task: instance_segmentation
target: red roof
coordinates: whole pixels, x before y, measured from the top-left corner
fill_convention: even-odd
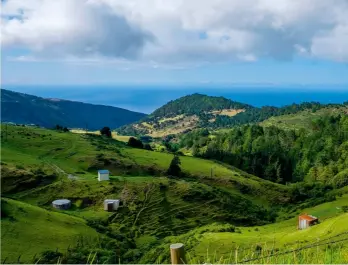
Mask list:
[[[300,214],[299,218],[302,219],[309,221],[313,221],[319,219],[317,217],[305,214],[301,215]]]

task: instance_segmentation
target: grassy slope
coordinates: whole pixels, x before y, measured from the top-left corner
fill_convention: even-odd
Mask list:
[[[54,181],[37,187],[13,192],[7,190],[7,196],[32,205],[22,204],[28,206],[28,225],[36,221],[36,216],[51,214],[52,209],[50,205],[53,200],[61,198],[71,199],[74,204],[71,210],[65,211],[65,215],[52,213],[62,222],[71,225],[70,220],[81,220],[74,217],[105,220],[113,215],[103,210],[103,200],[109,198],[119,198],[125,190],[136,195],[127,202],[131,207],[122,207],[109,226],[116,233],[135,226],[141,238],[154,238],[185,233],[198,226],[208,224],[230,215],[237,220],[242,212],[230,214],[227,208],[223,209],[219,201],[221,197],[212,186],[217,187],[230,205],[234,201],[241,203],[251,203],[249,207],[254,207],[254,214],[260,204],[267,206],[278,198],[283,198],[285,187],[271,183],[245,173],[214,162],[190,157],[181,157],[183,170],[192,176],[190,180],[170,180],[165,177],[147,176],[142,170],[152,166],[156,172],[166,171],[173,156],[169,154],[129,148],[123,143],[112,140],[104,140],[98,137],[89,138],[82,134],[65,133],[30,127],[8,126],[7,142],[3,135],[1,152],[2,172],[2,183],[12,183],[12,186],[26,186],[27,181],[25,177],[34,178],[37,174],[35,170],[42,169],[48,174],[55,174],[59,177]],[[17,257],[19,253],[29,258],[46,248],[54,251],[56,247],[69,246],[71,239],[63,233],[55,235],[57,243],[53,241],[44,247],[29,245],[28,249],[21,248],[16,251],[12,247],[36,237],[35,230],[23,237],[12,237],[3,252]],[[110,182],[96,182],[96,170],[88,167],[97,164],[97,168],[109,168],[113,174]],[[52,234],[49,228],[52,224],[45,218],[41,218],[39,223],[42,229],[36,230],[50,237]],[[18,216],[18,223],[7,223],[3,228],[3,233],[14,230],[21,231],[19,227],[25,216]],[[101,153],[108,164],[101,164],[97,158]],[[77,176],[77,180],[69,180],[67,174]],[[85,234],[82,230],[77,229],[75,234]],[[240,188],[248,188],[247,192],[241,192]],[[77,205],[83,200],[83,208]],[[211,168],[213,168],[213,175],[211,178]],[[18,203],[11,200],[11,204]],[[28,229],[24,224],[23,229]]]
[[[281,222],[263,226],[247,227],[241,227],[238,233],[224,232],[217,232],[225,226],[215,224],[193,230],[184,235],[165,239],[163,244],[156,249],[151,253],[144,257],[143,262],[156,262],[164,263],[168,261],[168,254],[158,255],[154,253],[167,248],[169,244],[176,242],[184,243],[187,247],[189,259],[196,263],[204,262],[223,263],[230,263],[235,261],[236,250],[237,252],[239,261],[255,255],[256,246],[261,246],[265,254],[271,254],[271,250],[277,248],[280,252],[297,248],[318,242],[325,243],[331,241],[346,239],[341,246],[345,249],[336,254],[340,256],[337,262],[348,262],[348,255],[345,254],[348,249],[348,213],[343,213],[341,207],[348,204],[348,193],[340,198],[333,202],[325,203],[311,208],[305,209],[302,211],[316,216],[320,219],[320,224],[305,230],[297,230],[297,217]],[[319,250],[317,263],[322,263],[323,254],[326,250],[325,248]],[[316,262],[307,258],[307,263]],[[283,263],[278,260],[275,263]],[[261,261],[256,261],[253,263],[258,263]]]
[[[208,247],[213,251],[218,251],[222,254],[225,254],[231,250],[229,242],[233,241],[236,244],[240,246],[248,246],[249,244],[266,243],[266,242],[271,243],[275,240],[276,246],[280,247],[289,244],[293,244],[299,240],[302,241],[314,241],[318,239],[322,239],[348,231],[347,223],[348,221],[348,214],[342,214],[341,206],[348,205],[348,193],[342,197],[332,202],[322,204],[312,208],[304,209],[302,212],[310,214],[318,217],[321,223],[320,225],[314,226],[309,229],[303,230],[297,230],[297,217],[281,222],[264,226],[249,228],[241,228],[241,233],[209,233],[205,234],[200,243],[196,248],[196,252],[201,252]]]
[[[281,200],[286,200],[286,187],[269,182],[228,166],[210,161],[189,157],[181,157],[183,170],[193,176],[188,180],[170,180],[164,177],[147,176],[143,173],[138,176],[132,171],[138,167],[153,167],[160,171],[166,170],[173,156],[168,154],[129,148],[120,142],[97,139],[91,141],[84,135],[58,132],[34,128],[8,126],[9,133],[7,142],[2,141],[1,160],[4,167],[15,170],[19,167],[29,171],[43,166],[45,170],[59,174],[60,180],[44,186],[10,195],[19,200],[48,209],[52,200],[59,198],[69,198],[76,204],[79,200],[89,199],[86,207],[79,208],[75,205],[65,215],[14,201],[9,202],[23,205],[37,216],[48,214],[55,216],[55,220],[65,223],[68,227],[72,225],[70,220],[80,221],[81,229],[77,234],[95,234],[94,230],[89,231],[79,217],[99,219],[109,218],[112,214],[102,211],[102,201],[107,198],[119,197],[125,189],[136,195],[136,199],[128,201],[134,204],[134,209],[124,207],[118,212],[110,226],[115,232],[136,225],[139,235],[135,238],[138,248],[159,241],[155,238],[189,232],[180,236],[164,238],[165,253],[170,242],[181,241],[189,246],[192,240],[191,254],[199,258],[204,256],[208,246],[210,253],[221,255],[231,252],[232,242],[240,244],[256,244],[264,237],[266,242],[273,233],[280,242],[291,242],[301,235],[307,238],[308,232],[294,230],[294,219],[272,225],[255,228],[241,228],[242,233],[202,233],[194,227],[210,224],[219,220],[219,214],[236,213],[241,210],[231,206],[227,209],[222,209],[219,202],[211,202],[218,198],[207,199],[196,191],[201,191],[206,195],[216,194],[214,187],[227,193],[226,198],[252,202],[255,206],[260,205],[267,206]],[[113,175],[110,182],[98,183],[96,179],[96,170],[88,168],[96,163],[96,156],[102,153],[110,164],[100,166],[110,169]],[[348,205],[347,196],[343,196],[340,200],[314,208],[309,213],[317,215],[321,218],[334,216],[337,212],[334,207]],[[3,249],[15,258],[19,255],[12,247],[36,236],[32,234],[24,238],[15,236]],[[58,241],[44,247],[55,249],[58,245],[63,247],[70,244],[71,239],[63,233],[55,236]],[[32,256],[43,249],[30,245],[28,249],[20,250]],[[2,226],[2,232],[7,233],[13,229],[21,231],[14,223],[7,223],[8,226]],[[313,231],[313,236],[317,236],[319,227],[329,226],[329,219],[319,226],[308,231]],[[346,215],[336,220],[342,229],[346,229]],[[78,176],[78,181],[70,181],[64,172]],[[28,213],[28,224],[36,221],[36,217]],[[46,219],[40,218],[41,227],[49,227]],[[150,253],[143,261],[154,262]],[[25,220],[20,211],[15,210],[18,214],[18,220]],[[329,235],[334,235],[340,231],[333,230]],[[9,174],[1,177],[6,178],[14,177]],[[164,191],[160,189],[161,185],[166,187]],[[213,177],[209,176],[213,167]],[[50,231],[44,235],[51,236]],[[189,195],[189,200],[184,198]]]
[[[85,135],[69,133],[61,133],[49,130],[24,127],[7,126],[9,134],[7,142],[2,141],[2,161],[11,165],[23,166],[27,168],[41,167],[43,164],[57,172],[64,171],[69,174],[74,174],[77,172],[84,172],[83,178],[96,176],[96,170],[87,170],[95,161],[97,155],[103,153],[107,158],[116,160],[123,165],[135,166],[154,167],[159,170],[164,171],[167,169],[173,156],[169,154],[130,148],[121,143],[116,141],[100,142],[96,141],[95,145],[86,139]],[[214,181],[214,185],[219,185],[239,193],[240,188],[248,189],[251,196],[254,196],[264,201],[272,200],[276,197],[283,197],[286,187],[269,182],[243,172],[213,161],[206,160],[190,157],[181,157],[182,169],[199,180],[208,184]],[[124,175],[125,170],[112,165],[101,165],[99,166],[109,168],[114,175]],[[210,177],[213,171],[213,178]]]
[[[28,263],[33,262],[34,255],[46,250],[53,250],[57,249],[65,251],[69,245],[73,247],[82,236],[86,240],[94,240],[98,235],[92,228],[88,227],[83,219],[52,211],[48,211],[44,209],[21,202],[9,199],[2,199],[2,211],[6,210],[9,217],[1,219],[1,250],[2,262],[6,257],[8,262],[17,263],[18,256],[21,255],[20,261]]]
[[[295,114],[285,115],[274,117],[272,117],[260,123],[261,125],[266,127],[271,126],[276,126],[282,129],[309,129],[310,125],[313,120],[321,117],[327,115],[339,114],[343,114],[347,115],[348,111],[348,107],[341,107],[339,108],[330,107],[324,108],[319,110],[315,112],[308,110],[300,112]]]

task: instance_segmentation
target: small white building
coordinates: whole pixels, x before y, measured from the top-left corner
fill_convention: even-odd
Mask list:
[[[117,210],[119,206],[120,202],[120,200],[116,199],[107,199],[105,200],[104,201],[104,209],[105,211],[109,211],[109,212]]]
[[[100,181],[104,181],[109,180],[109,171],[107,170],[98,170],[98,180]]]

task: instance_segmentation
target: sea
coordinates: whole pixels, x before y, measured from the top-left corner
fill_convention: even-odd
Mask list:
[[[12,85],[2,85],[2,88],[46,98],[53,98],[64,99],[102,105],[109,105],[144,113],[150,113],[159,107],[172,100],[195,93],[205,94],[211,96],[222,96],[229,99],[258,107],[265,106],[275,106],[279,107],[296,103],[308,102],[333,103],[342,103],[348,101],[348,86],[245,86],[233,86],[229,87],[209,86],[168,86],[164,85],[158,86],[93,86],[89,85],[83,86],[54,86]]]

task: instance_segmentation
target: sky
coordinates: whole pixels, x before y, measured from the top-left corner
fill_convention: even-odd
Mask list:
[[[154,84],[163,86],[187,84],[219,86],[233,84],[270,84],[277,85],[302,84],[318,85],[331,84],[348,85],[348,0],[157,0],[1,0],[1,12],[1,82],[3,87],[7,85],[128,85],[142,86]]]

